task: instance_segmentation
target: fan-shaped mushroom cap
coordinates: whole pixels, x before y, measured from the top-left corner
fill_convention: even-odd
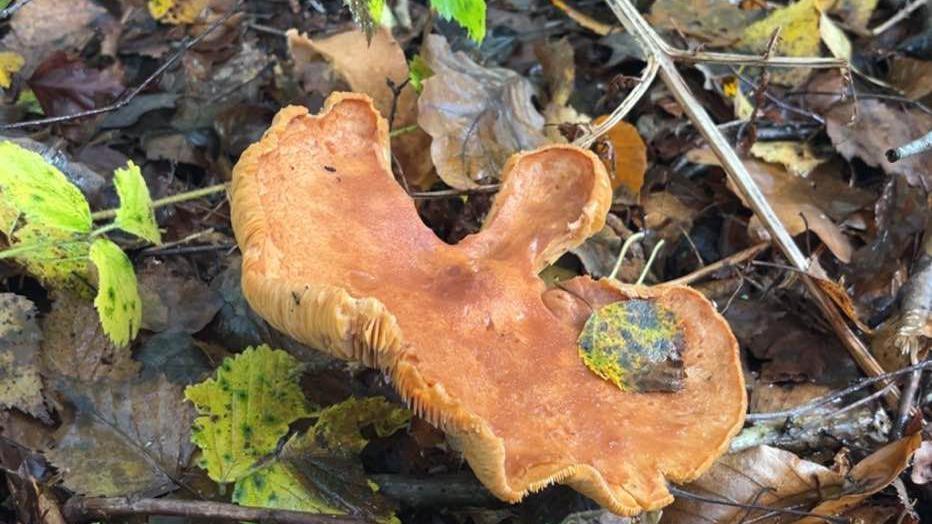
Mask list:
[[[503,170],[503,184],[482,231],[453,246],[441,242],[420,220],[410,200],[391,175],[387,125],[365,96],[335,93],[319,116],[310,116],[304,107],[283,108],[262,140],[246,151],[235,168],[231,197],[234,229],[243,254],[243,290],[252,307],[280,330],[309,345],[389,371],[401,395],[422,415],[442,428],[463,453],[479,479],[498,497],[511,502],[554,482],[567,483],[618,514],[633,514],[671,503],[665,479],[684,483],[699,476],[724,450],[743,422],[746,401],[736,342],[724,320],[700,294],[688,288],[623,286],[581,277],[548,291],[536,272],[601,228],[611,199],[609,180],[600,161],[589,152],[568,145],[554,145],[514,156]],[[652,299],[677,314],[684,336],[685,387],[674,393],[626,393],[589,371],[578,356],[576,339],[592,308],[633,297]]]

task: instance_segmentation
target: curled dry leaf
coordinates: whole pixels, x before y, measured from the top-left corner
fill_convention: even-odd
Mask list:
[[[418,97],[413,85],[405,85],[396,99],[386,80],[391,80],[397,88],[409,78],[409,69],[404,52],[389,30],[380,26],[372,35],[371,41],[367,40],[366,34],[355,29],[324,38],[312,39],[292,29],[287,32],[289,50],[298,71],[322,57],[331,64],[336,74],[343,78],[353,91],[366,94],[372,98],[383,117],[389,118],[394,103],[394,120],[391,124],[394,131],[418,124]],[[392,137],[392,150],[400,163],[406,179],[411,184],[424,187],[431,183],[432,167],[430,156],[427,152],[430,146],[430,137],[420,128]]]
[[[812,173],[807,180],[789,173],[782,166],[745,158],[745,165],[778,216],[791,235],[803,233],[808,229],[815,233],[838,259],[845,263],[850,262],[853,251],[852,243],[832,218],[839,220],[869,204],[871,195],[847,185],[838,178],[831,164]],[[687,156],[691,161],[711,165],[719,165],[717,158],[707,149],[689,151]],[[766,236],[765,230],[755,216],[749,224],[750,230],[758,236]],[[735,189],[729,181],[729,188]],[[740,192],[734,191],[742,199]]]
[[[535,46],[535,54],[540,62],[543,70],[543,76],[546,81],[549,98],[543,112],[546,122],[545,133],[548,139],[555,142],[566,142],[559,129],[559,124],[568,123],[585,123],[589,121],[589,117],[585,115],[580,115],[572,106],[568,105],[570,97],[575,87],[575,73],[574,50],[567,37],[554,41],[544,41]]]
[[[891,104],[875,99],[858,100],[858,116],[853,120],[853,103],[836,104],[825,115],[828,135],[837,149],[846,159],[859,158],[869,165],[883,169],[887,174],[905,177],[909,184],[923,188],[927,191],[932,187],[932,166],[927,155],[916,155],[891,164],[884,155],[887,150],[901,146],[922,136],[932,129],[932,115],[902,104]]]
[[[622,187],[635,197],[639,194],[642,186],[647,168],[647,148],[636,127],[622,120],[606,133],[606,137],[611,141],[614,162],[610,174],[612,178],[612,186],[614,190]],[[595,119],[593,124],[598,125],[606,119],[608,115],[604,115]]]
[[[94,496],[125,496],[129,495],[152,496],[163,494],[174,488],[173,480],[187,464],[194,449],[189,437],[189,427],[194,418],[194,408],[185,402],[181,388],[161,376],[145,380],[132,379],[126,382],[71,382],[60,389],[76,407],[75,419],[62,427],[57,447],[46,454],[63,475],[63,484],[74,492]]]
[[[536,148],[547,142],[543,129],[545,120],[532,104],[532,88],[527,80],[508,69],[481,67],[462,52],[453,53],[445,39],[438,35],[429,35],[421,51],[422,56],[435,74],[423,82],[424,88],[418,102],[418,123],[432,137],[431,156],[440,178],[452,187],[460,189],[474,188],[482,181],[496,180],[508,157],[515,152]]]
[[[30,300],[12,293],[1,293],[0,298],[0,408],[14,408],[51,423],[44,403],[43,386],[39,368],[39,346],[41,335],[35,319],[35,308]]]
[[[912,100],[917,100],[923,98],[932,93],[932,84],[929,80],[932,76],[932,60],[922,60],[906,57],[894,57],[892,62],[888,81],[898,89],[903,92],[906,97]]]
[[[140,296],[142,303],[142,316],[141,327],[154,332],[177,331],[193,334],[204,328],[213,318],[223,305],[223,300],[217,292],[195,277],[185,277],[175,272],[167,264],[153,264],[147,266],[138,273]]]

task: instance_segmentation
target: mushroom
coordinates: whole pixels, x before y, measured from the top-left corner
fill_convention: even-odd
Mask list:
[[[365,95],[335,92],[317,117],[301,106],[282,108],[261,141],[248,148],[234,168],[231,198],[233,228],[243,255],[243,292],[253,308],[279,330],[310,346],[387,371],[402,397],[424,418],[443,429],[486,487],[502,500],[514,502],[552,483],[566,483],[617,514],[629,515],[662,507],[672,501],[666,482],[690,482],[710,467],[742,425],[747,401],[736,341],[723,318],[701,294],[684,286],[643,287],[579,277],[548,290],[537,272],[602,228],[611,200],[609,178],[597,156],[570,145],[557,144],[514,155],[503,168],[502,185],[481,231],[454,245],[444,244],[422,223],[409,197],[391,175],[388,126]],[[641,299],[677,317],[685,376],[678,391],[624,391],[590,371],[580,357],[577,339],[592,311],[611,303]]]

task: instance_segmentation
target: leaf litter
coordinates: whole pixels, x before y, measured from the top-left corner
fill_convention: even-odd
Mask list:
[[[32,246],[29,252],[3,261],[2,318],[12,320],[0,340],[0,435],[45,454],[54,464],[60,489],[38,488],[32,499],[0,482],[0,498],[49,506],[91,495],[190,497],[178,480],[219,502],[342,514],[382,522],[664,522],[795,521],[797,517],[694,499],[688,495],[883,522],[928,510],[928,447],[914,427],[930,410],[925,394],[901,437],[892,430],[899,413],[865,388],[799,414],[751,421],[709,475],[690,485],[664,513],[621,519],[557,486],[515,505],[491,507],[482,486],[445,480],[472,475],[440,432],[403,410],[381,373],[335,361],[282,335],[253,312],[243,297],[228,208],[219,193],[151,210],[153,199],[225,183],[239,154],[262,135],[278,108],[297,103],[314,110],[335,89],[368,93],[392,124],[393,174],[414,197],[425,223],[450,243],[480,229],[501,167],[511,153],[567,139],[559,124],[590,125],[630,93],[646,61],[642,49],[601,4],[531,1],[487,6],[481,2],[357,3],[372,16],[371,44],[341,3],[248,1],[246,12],[228,18],[120,110],[102,117],[29,128],[29,139],[4,130],[3,137],[36,153],[27,164],[8,162],[0,187],[0,216],[5,247]],[[821,289],[889,372],[913,363],[895,344],[902,331],[905,297],[924,257],[923,240],[930,223],[928,153],[890,164],[883,154],[930,131],[927,55],[922,55],[923,19],[915,16],[870,36],[896,9],[873,0],[801,1],[776,4],[657,0],[644,13],[668,43],[692,51],[763,52],[780,26],[775,55],[847,58],[858,69],[853,78],[807,68],[761,69],[679,61],[690,88],[733,142],[747,148],[746,165],[776,213],[807,257]],[[634,283],[645,269],[648,283],[686,278],[716,301],[740,341],[753,416],[791,411],[864,379],[777,249],[741,255],[768,236],[712,158],[699,152],[703,142],[668,90],[658,81],[627,116],[593,147],[613,176],[614,200],[606,228],[544,271],[552,285],[578,275],[606,276],[614,269],[622,243],[636,232],[648,233],[620,262],[616,278]],[[14,11],[0,45],[1,125],[101,107],[147,76],[237,4],[196,0],[98,3],[31,0]],[[285,377],[272,388],[292,401],[266,410],[283,416],[251,455],[232,440],[224,449],[238,456],[232,488],[221,494],[197,462],[210,455],[190,441],[195,404],[183,400],[182,389],[211,379],[210,414],[227,415],[220,378],[225,362],[248,361],[263,343]],[[52,195],[35,174],[35,166],[74,187]],[[0,517],[10,521],[25,514],[4,505]],[[31,201],[33,193],[54,199],[45,209]],[[232,436],[244,428],[224,425],[215,434]],[[121,231],[90,232],[110,225],[105,209]]]

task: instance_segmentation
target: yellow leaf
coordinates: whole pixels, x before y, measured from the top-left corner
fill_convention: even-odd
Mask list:
[[[820,55],[820,35],[819,30],[820,10],[830,6],[835,0],[799,0],[801,1],[773,11],[765,18],[747,27],[741,38],[740,45],[755,53],[765,53],[774,31],[780,28],[780,38],[774,53],[779,56],[806,57],[816,57]],[[797,68],[783,71],[772,71],[772,80],[778,83],[789,84],[799,83],[809,75],[810,70]]]
[[[843,30],[840,28],[823,12],[820,17],[819,31],[822,40],[833,56],[850,62],[852,53],[852,46]]]
[[[4,51],[0,53],[0,87],[6,88],[10,87],[12,80],[12,76],[21,69],[24,63],[24,58],[16,52]]]
[[[772,142],[756,142],[749,151],[754,156],[767,162],[783,164],[794,175],[805,177],[819,165],[823,163],[825,159],[817,158],[811,146],[807,143],[783,141],[776,141]]]
[[[153,18],[161,22],[176,25],[193,23],[208,4],[210,0],[149,0],[148,5],[149,12]]]

